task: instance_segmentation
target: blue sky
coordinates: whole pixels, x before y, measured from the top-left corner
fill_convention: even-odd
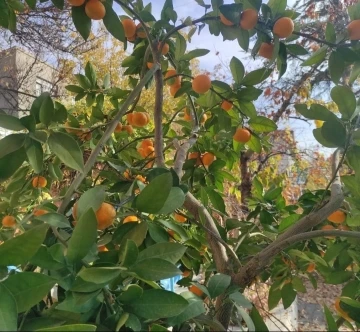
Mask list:
[[[222,36],[216,37],[210,34],[207,27],[202,30],[200,35],[196,32],[188,46],[188,50],[196,48],[205,48],[211,50],[207,55],[199,58],[201,70],[212,72],[215,66],[221,63],[227,65],[232,57],[235,56],[242,60],[245,67],[248,71],[262,65],[260,61],[255,61],[239,47],[237,41],[223,41]],[[313,135],[311,130],[315,128],[314,123],[308,124],[300,120],[290,119],[289,126],[294,130],[296,139],[302,149],[308,149],[313,150],[318,144]],[[178,20],[183,19],[189,16],[194,19],[201,17],[204,13],[204,8],[198,5],[195,0],[173,0],[174,8],[178,14]],[[152,12],[155,17],[159,19],[161,10],[165,1],[163,0],[143,0],[145,5],[152,2]],[[322,151],[327,154],[331,153],[332,149],[322,148]],[[224,0],[224,3],[234,3],[234,0]],[[294,4],[295,0],[288,0],[288,5]],[[207,5],[211,0],[203,0]]]

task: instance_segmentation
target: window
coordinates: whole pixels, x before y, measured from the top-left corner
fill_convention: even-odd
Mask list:
[[[40,96],[43,92],[50,92],[52,89],[52,84],[49,82],[43,79],[39,78],[37,78],[36,83],[35,92],[36,96]]]

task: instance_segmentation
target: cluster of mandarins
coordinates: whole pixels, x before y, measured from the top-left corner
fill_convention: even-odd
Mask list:
[[[85,8],[85,12],[88,17],[94,20],[101,20],[105,17],[106,11],[105,7],[101,1],[99,0],[88,0],[86,3]],[[68,3],[72,6],[76,7],[81,6],[84,4],[86,0],[68,0]]]
[[[149,139],[146,139],[142,141],[137,148],[138,153],[144,158],[154,159],[155,157],[155,149],[153,143],[153,141]],[[145,165],[146,168],[150,168],[153,166],[154,162],[154,160],[152,160]]]
[[[188,156],[189,161],[190,160],[194,159],[196,160],[195,165],[198,166],[202,165],[206,167],[206,166],[210,166],[214,161],[216,158],[213,154],[209,152],[204,152],[206,153],[202,154],[199,152],[190,152]]]
[[[330,224],[322,226],[321,230],[333,230],[337,229],[343,231],[347,231],[351,229],[346,225],[345,226],[346,217],[346,213],[341,210],[338,210],[334,212],[326,219],[332,223],[338,226],[336,227],[334,227],[334,226]],[[336,238],[333,236],[327,236],[327,238],[332,239]]]

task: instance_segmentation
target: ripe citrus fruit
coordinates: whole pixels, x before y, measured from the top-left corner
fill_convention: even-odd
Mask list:
[[[179,76],[174,77],[170,79],[168,79],[168,78],[178,74],[177,73],[176,70],[172,69],[171,69],[167,71],[165,75],[166,83],[166,84],[170,86],[175,85],[180,86],[181,84],[181,80]]]
[[[35,216],[40,216],[48,213],[48,211],[43,209],[34,209],[33,214]]]
[[[338,210],[334,212],[327,218],[330,222],[335,223],[341,224],[342,223],[346,220],[346,215],[343,211],[339,210]]]
[[[46,187],[47,183],[47,182],[46,178],[45,178],[41,176],[36,176],[38,177],[33,178],[32,182],[32,186],[35,188],[42,188]]]
[[[341,308],[340,303],[341,301],[338,297],[335,301],[335,302],[334,306],[339,315],[346,320],[351,322],[352,320],[348,315],[348,313]]]
[[[131,135],[133,134],[133,127],[130,125],[124,125],[122,128],[123,131],[127,131],[128,134]]]
[[[247,9],[242,12],[240,20],[240,26],[245,30],[249,30],[253,29],[256,25],[258,20],[258,12],[254,9]]]
[[[200,119],[200,124],[202,124],[202,125],[206,122],[207,118],[207,115],[205,114],[203,114]]]
[[[172,237],[174,237],[175,233],[173,230],[169,229],[168,231],[167,229],[167,233]]]
[[[138,150],[139,154],[144,158],[150,158],[154,157],[154,147],[152,146],[148,146],[146,147],[139,147]]]
[[[140,147],[144,148],[149,146],[153,146],[153,141],[149,139],[145,139],[140,143]]]
[[[125,37],[130,38],[136,35],[137,27],[132,19],[125,19],[121,21],[121,22],[124,28]]]
[[[224,100],[221,104],[221,108],[226,111],[229,111],[232,107],[233,106],[232,102],[230,102],[226,100]]]
[[[192,89],[196,92],[200,94],[206,93],[211,87],[211,80],[209,76],[205,74],[202,74],[195,77],[192,82]]]
[[[251,138],[251,134],[249,131],[249,130],[242,128],[238,127],[240,128],[237,128],[235,133],[233,137],[234,140],[241,143],[247,143]]]
[[[68,2],[71,6],[75,6],[75,7],[83,5],[85,2],[85,0],[68,0]]]
[[[273,27],[273,33],[279,37],[280,38],[288,38],[293,33],[294,29],[294,23],[292,19],[287,17],[282,17],[276,21]]]
[[[341,224],[337,227],[338,230],[345,231],[349,231],[350,229],[347,225]]]
[[[212,164],[215,159],[215,156],[211,153],[207,152],[203,154],[201,158],[202,162],[202,163],[204,166],[208,166]]]
[[[88,17],[94,20],[99,20],[103,19],[106,13],[106,10],[104,6],[101,1],[97,0],[90,0],[86,3],[85,8],[85,12]]]
[[[170,94],[173,98],[177,92],[181,87],[181,85],[171,85],[169,90],[170,92]]]
[[[186,278],[190,276],[191,275],[191,271],[189,270],[185,270],[184,272],[183,270],[182,277],[185,278]]]
[[[234,23],[227,19],[224,15],[220,13],[220,20],[224,25],[229,26],[233,26],[234,24]]]
[[[113,224],[116,215],[116,211],[115,208],[110,204],[105,202],[100,205],[99,209],[95,213],[97,221],[97,227],[99,230],[103,230]],[[77,205],[78,203],[76,202],[73,207],[73,211],[72,214],[75,220],[77,219]]]
[[[315,264],[314,263],[310,263],[307,267],[306,271],[309,273],[313,272],[315,269]]]
[[[133,114],[135,113],[128,113],[127,115],[126,113],[126,118],[128,123],[131,125],[133,124]]]
[[[196,295],[200,297],[202,297],[204,293],[203,292],[201,289],[194,285],[193,285],[189,287],[189,291]]]
[[[263,57],[267,59],[271,59],[272,57],[273,52],[274,48],[274,45],[270,43],[265,43],[263,42],[260,47],[258,53],[258,55]]]
[[[14,227],[16,224],[16,220],[13,216],[7,215],[2,219],[2,226],[5,227]]]
[[[166,55],[169,51],[169,45],[166,43],[165,43],[162,48],[161,51],[161,53],[162,55]],[[161,44],[158,45],[158,50],[160,50],[160,48]]]
[[[122,124],[119,122],[116,127],[114,131],[116,133],[118,133],[122,131]]]
[[[139,221],[138,217],[134,215],[129,215],[131,216],[128,216],[123,220],[123,224],[128,223],[134,222],[138,223]]]
[[[154,64],[151,62],[147,62],[147,68],[150,69],[152,68]]]
[[[142,38],[142,39],[146,38],[146,34],[144,29],[141,24],[142,23],[140,23],[136,25],[136,33],[137,37]]]
[[[65,131],[68,133],[75,134],[79,131],[75,129],[71,129],[71,127],[73,127],[70,122],[66,122],[64,125]]]
[[[134,112],[132,118],[132,124],[137,127],[143,127],[147,125],[149,121],[149,119],[146,113],[144,112]]]
[[[335,227],[331,225],[323,225],[325,226],[321,227],[321,230],[335,230]],[[332,239],[336,238],[334,237],[336,236],[325,236],[325,238]]]
[[[196,159],[196,165],[201,165],[201,156],[199,152],[193,152],[189,153],[188,159]]]
[[[138,175],[134,178],[137,180],[143,183],[147,182],[146,181],[146,178],[140,175]]]
[[[145,168],[152,168],[154,165],[155,161],[153,160],[151,161],[149,161],[149,162],[145,164]]]
[[[348,26],[347,25],[347,29],[350,40],[360,40],[360,20],[355,20],[351,22],[350,22]]]
[[[186,222],[187,220],[188,219],[184,216],[180,214],[176,213],[174,213],[174,218],[177,222],[182,223]]]
[[[190,122],[191,120],[191,116],[189,110],[186,108],[184,111],[184,120]]]
[[[101,245],[103,246],[99,246],[98,249],[99,252],[105,252],[109,251],[106,247],[105,245]]]

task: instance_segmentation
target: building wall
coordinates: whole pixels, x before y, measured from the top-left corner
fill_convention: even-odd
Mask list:
[[[16,114],[19,118],[27,114],[26,110],[29,110],[35,97],[39,95],[43,92],[51,92],[52,95],[58,95],[57,87],[58,71],[37,57],[22,50],[19,48],[15,47],[0,53],[0,104],[0,108],[11,114]],[[20,92],[10,92],[1,88],[12,89]]]

